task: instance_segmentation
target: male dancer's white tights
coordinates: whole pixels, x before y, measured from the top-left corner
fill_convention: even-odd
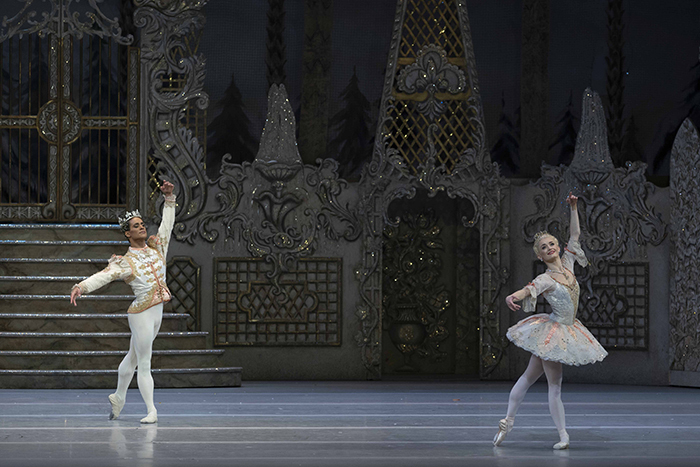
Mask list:
[[[152,346],[161,326],[163,310],[162,302],[141,312],[128,314],[128,321],[131,332],[130,348],[127,354],[119,366],[118,373],[118,382],[116,395],[123,405],[127,390],[133,377],[135,369],[138,368],[137,379],[139,390],[147,408],[148,415],[155,414],[156,410],[153,400],[154,383],[151,373],[151,366]]]
[[[543,360],[536,356],[532,355],[529,362],[528,367],[513,387],[510,393],[507,414],[506,418],[509,431],[512,427],[514,422],[514,418],[520,405],[524,398],[527,391],[539,378],[544,373],[546,376],[548,384],[548,395],[549,407],[552,418],[562,440],[568,440],[565,423],[565,413],[561,397],[562,374],[562,363]]]

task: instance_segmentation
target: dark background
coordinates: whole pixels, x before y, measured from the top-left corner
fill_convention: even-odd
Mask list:
[[[624,118],[627,123],[632,116],[637,127],[634,137],[641,159],[649,164],[649,175],[668,175],[668,157],[675,132],[688,114],[700,125],[696,104],[700,102],[700,67],[698,61],[700,42],[700,0],[623,0],[624,78]],[[222,110],[215,105],[223,98],[233,73],[242,97],[243,109],[249,120],[250,136],[258,140],[263,127],[267,106],[266,52],[267,0],[210,0],[204,9],[207,22],[198,48],[207,60],[205,90],[212,100],[207,117],[210,123]],[[571,96],[575,130],[578,124],[582,93],[589,86],[605,100],[608,45],[607,18],[608,0],[550,0],[549,81],[549,139],[554,145],[543,158],[546,162],[559,164],[561,148],[555,143],[561,135],[561,120]],[[494,147],[504,131],[499,121],[504,116],[517,128],[520,97],[522,0],[465,0],[468,8],[490,148]],[[370,121],[376,121],[397,0],[333,0],[333,19],[330,118],[346,105],[340,97],[356,68],[360,90],[371,104]],[[285,0],[284,32],[286,55],[286,83],[293,108],[298,112],[301,96],[303,43],[304,39],[304,0]],[[0,0],[0,16],[12,17],[24,4],[14,0]],[[122,0],[105,0],[100,6],[109,18],[117,16]],[[80,11],[87,8],[87,0],[82,0],[72,9]],[[330,127],[329,141],[337,134],[338,129]],[[35,2],[38,9],[46,3]]]
[[[624,0],[625,118],[633,117],[638,128],[637,137],[645,161],[651,164],[657,158],[661,163],[649,168],[649,173],[668,174],[666,139],[690,112],[698,98],[694,86],[698,78],[698,54],[700,43],[700,2],[693,0],[666,2],[651,0]],[[257,138],[262,130],[266,109],[265,49],[267,0],[211,0],[205,8],[207,22],[200,49],[207,59],[207,76],[205,87],[214,104],[221,98],[234,72],[251,123],[250,132]],[[605,99],[607,40],[606,0],[557,0],[550,3],[549,83],[549,133],[554,142],[559,121],[572,94],[575,117],[579,118],[582,93],[588,85]],[[522,2],[518,0],[467,0],[490,147],[495,144],[499,136],[498,121],[502,111],[515,122],[520,96],[520,58]],[[360,89],[370,102],[376,105],[381,93],[396,4],[395,0],[333,0],[333,51],[331,116],[342,108],[340,96],[356,65]],[[301,92],[301,63],[303,40],[304,0],[287,0],[285,26],[287,87],[293,107],[298,108]],[[557,147],[550,149],[547,162],[556,163]],[[219,111],[210,108],[209,120]],[[377,119],[375,106],[371,119]]]

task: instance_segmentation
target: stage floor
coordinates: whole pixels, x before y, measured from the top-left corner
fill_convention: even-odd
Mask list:
[[[458,382],[245,382],[242,388],[156,389],[159,424],[143,427],[139,422],[146,409],[137,390],[130,390],[120,420],[109,421],[108,390],[0,390],[0,465],[11,467],[34,466],[138,467],[143,466],[363,466],[439,466],[653,466],[700,465],[700,389],[566,384],[562,390],[572,448],[564,452],[550,449],[558,438],[548,411],[546,385],[540,382],[533,386],[521,408],[514,429],[499,449],[491,446],[499,418],[504,417],[510,383]]]

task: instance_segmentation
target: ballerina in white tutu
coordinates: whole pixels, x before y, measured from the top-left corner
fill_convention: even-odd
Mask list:
[[[499,430],[493,440],[495,446],[499,446],[512,429],[518,408],[530,386],[544,373],[547,379],[550,412],[561,440],[552,447],[557,450],[569,448],[569,436],[566,431],[564,407],[561,400],[562,364],[577,366],[602,361],[608,354],[595,338],[576,317],[580,289],[573,272],[575,261],[584,268],[588,263],[579,241],[580,229],[577,208],[577,197],[570,193],[566,200],[570,207],[570,238],[562,256],[557,239],[546,232],[539,232],[535,235],[533,248],[538,258],[546,264],[547,270],[522,289],[506,297],[507,306],[515,312],[521,308],[515,301],[523,301],[523,312],[535,312],[537,296],[542,294],[551,306],[552,314],[536,314],[520,321],[508,330],[507,338],[516,345],[532,353],[527,369],[511,389],[506,418],[499,421]]]

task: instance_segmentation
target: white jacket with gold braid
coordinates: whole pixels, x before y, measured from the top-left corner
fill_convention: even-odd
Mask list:
[[[108,267],[73,286],[80,288],[82,294],[90,293],[115,280],[123,280],[130,285],[136,297],[128,309],[128,313],[138,313],[158,304],[170,301],[171,294],[166,284],[166,255],[175,218],[176,195],[165,196],[162,219],[157,234],[148,238],[146,247],[142,248],[129,247],[128,252],[123,256],[114,255],[110,258]]]

